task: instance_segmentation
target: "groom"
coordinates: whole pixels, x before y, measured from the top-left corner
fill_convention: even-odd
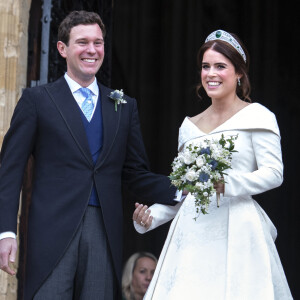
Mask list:
[[[100,18],[96,13],[81,11],[74,11],[67,16],[59,27],[57,48],[61,56],[66,59],[67,71],[63,77],[50,84],[25,90],[17,105],[2,147],[0,161],[0,268],[10,274],[16,274],[9,264],[15,260],[17,246],[16,239],[18,206],[23,174],[28,158],[32,154],[35,160],[32,198],[29,215],[25,288],[25,300],[76,299],[102,300],[119,299],[122,262],[122,206],[121,187],[123,183],[145,201],[173,204],[175,189],[170,187],[170,183],[167,177],[150,173],[141,134],[136,101],[126,96],[119,104],[109,97],[112,91],[98,82],[95,77],[103,62],[105,28]]]

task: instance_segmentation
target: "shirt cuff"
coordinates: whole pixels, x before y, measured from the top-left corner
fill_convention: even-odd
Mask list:
[[[6,232],[0,233],[0,240],[1,240],[5,238],[12,238],[16,239],[16,234],[13,232],[7,231],[9,232]]]

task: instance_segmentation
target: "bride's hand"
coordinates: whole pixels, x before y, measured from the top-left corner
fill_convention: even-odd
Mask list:
[[[218,181],[220,182],[214,184],[214,187],[217,193],[222,194],[224,194],[225,190],[225,186],[223,182],[222,181]]]
[[[138,224],[146,228],[147,230],[151,226],[153,218],[150,214],[151,212],[148,208],[148,206],[143,204],[135,203],[135,206],[136,208],[133,214],[133,220]]]

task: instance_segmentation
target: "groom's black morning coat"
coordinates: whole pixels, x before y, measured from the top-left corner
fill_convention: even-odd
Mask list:
[[[120,283],[122,263],[122,208],[121,185],[125,184],[145,201],[171,204],[176,190],[170,187],[170,182],[167,177],[150,173],[141,134],[136,102],[133,98],[126,97],[127,103],[118,105],[116,112],[114,102],[108,96],[111,90],[99,83],[99,88],[101,99],[103,127],[103,146],[96,164],[94,166],[79,108],[63,76],[55,82],[42,86],[23,90],[23,94],[16,107],[9,130],[5,136],[1,152],[0,179],[0,232],[11,231],[16,232],[20,190],[25,166],[31,153],[34,157],[34,176],[32,197],[29,215],[25,300],[32,299],[33,295],[63,255],[79,225],[86,209],[93,183],[95,184],[99,198],[107,236],[117,277]]]

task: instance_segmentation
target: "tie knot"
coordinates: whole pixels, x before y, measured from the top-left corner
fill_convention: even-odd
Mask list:
[[[79,89],[82,94],[85,98],[90,98],[92,95],[92,93],[90,89],[86,88],[81,88]]]

